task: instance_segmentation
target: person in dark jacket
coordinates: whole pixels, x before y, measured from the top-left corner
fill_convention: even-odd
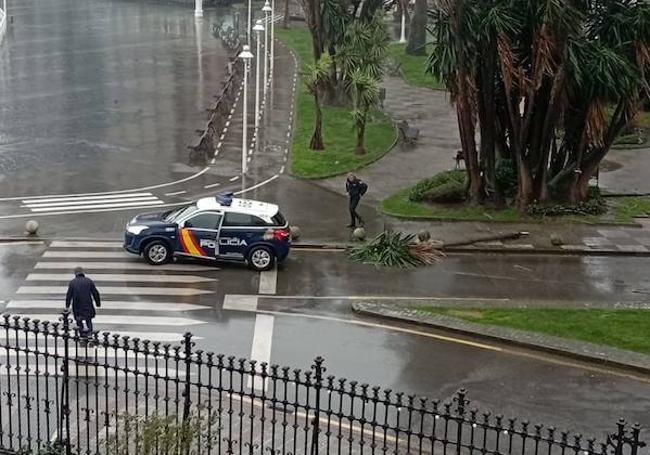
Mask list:
[[[365,223],[356,211],[358,205],[362,196],[366,193],[368,186],[355,175],[351,173],[347,175],[346,186],[346,191],[349,197],[349,208],[351,219],[351,223],[347,226],[350,228],[355,228],[358,221],[362,227]]]
[[[74,271],[75,277],[69,284],[66,299],[66,308],[72,307],[73,314],[81,336],[87,336],[93,331],[92,319],[96,316],[95,306],[101,307],[100,295],[93,281],[85,276],[83,269],[77,266]]]

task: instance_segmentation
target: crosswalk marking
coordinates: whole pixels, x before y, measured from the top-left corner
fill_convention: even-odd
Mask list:
[[[114,301],[103,299],[101,308],[105,310],[137,310],[150,311],[152,310],[164,312],[178,312],[207,309],[210,308],[208,306],[184,303],[166,302],[140,301]],[[60,300],[11,300],[6,306],[6,308],[27,309],[56,309],[63,310],[64,303]]]
[[[213,278],[190,275],[176,275],[120,274],[93,274],[92,279],[96,282],[131,282],[154,283],[185,283],[190,284],[195,283],[212,282],[217,281]],[[69,281],[72,276],[68,273],[64,274],[58,273],[32,273],[27,276],[26,281]]]
[[[97,315],[93,320],[94,324],[129,325],[158,326],[184,326],[202,324],[205,322],[196,319],[175,317],[153,316],[139,316],[135,317],[130,315],[129,316],[113,315]],[[38,319],[42,321],[57,321],[61,315],[57,313],[52,313],[48,314],[18,314],[14,316],[27,317],[31,319]]]
[[[141,192],[139,193],[126,193],[102,195],[85,195],[77,196],[55,197],[36,197],[23,199],[22,202],[26,204],[34,204],[52,202],[81,201],[113,199],[117,198],[132,197],[137,197],[152,196],[152,193],[148,192]]]
[[[52,213],[60,211],[71,212],[98,209],[107,209],[137,207],[150,207],[164,204],[164,202],[155,195],[149,192],[134,192],[126,193],[97,195],[54,197],[43,197],[25,198],[21,200],[22,204],[21,207],[27,208],[34,213]]]
[[[44,258],[71,258],[94,259],[112,259],[119,258],[123,259],[132,258],[134,257],[125,252],[101,251],[61,251],[56,250],[52,251],[46,251],[42,254]]]
[[[70,262],[72,261],[56,262],[39,262],[35,265],[35,269],[44,270],[69,270],[70,274],[74,268],[78,266],[83,268],[88,271],[95,270],[137,270],[160,271],[185,271],[189,272],[210,271],[217,271],[220,269],[211,265],[171,264],[152,266],[141,260],[136,260],[121,262]]]
[[[104,295],[132,295],[136,294],[143,295],[196,296],[201,295],[212,294],[213,292],[207,290],[188,288],[154,287],[124,287],[102,286],[100,291]],[[18,294],[34,294],[38,295],[49,294],[64,296],[67,291],[67,286],[22,286],[15,292]]]
[[[122,242],[114,241],[53,241],[50,245],[51,248],[121,248],[123,244]]]
[[[31,211],[36,213],[47,212],[54,212],[62,210],[71,211],[79,211],[91,209],[121,208],[131,207],[138,208],[151,207],[164,204],[162,200],[157,199],[150,201],[124,202],[118,202],[102,204],[83,205],[67,206],[34,207],[29,207]]]

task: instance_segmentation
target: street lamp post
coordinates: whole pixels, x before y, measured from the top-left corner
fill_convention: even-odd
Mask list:
[[[264,50],[264,94],[266,98],[268,84],[268,59],[267,55],[268,51],[268,44],[269,14],[271,11],[271,6],[268,0],[266,0],[262,10],[265,16],[265,27]]]
[[[194,11],[195,17],[203,17],[203,7],[202,9],[203,0],[195,0],[195,13]]]
[[[258,19],[253,29],[256,33],[256,77],[255,112],[255,130],[257,131],[259,127],[260,110],[260,69],[261,47],[261,32],[265,30],[265,28],[262,24],[262,20]]]
[[[252,20],[252,0],[248,0],[248,10],[247,31],[247,43],[250,47],[251,42],[251,38]]]
[[[243,60],[244,68],[243,93],[243,117],[242,121],[243,125],[242,136],[242,175],[245,175],[247,168],[247,157],[248,143],[247,130],[248,126],[247,121],[247,100],[249,63],[253,56],[253,55],[250,51],[250,46],[245,44],[242,48],[242,52],[239,54],[239,58]]]
[[[270,61],[270,77],[272,81],[274,74],[274,35],[275,13],[275,0],[271,0],[271,38]]]

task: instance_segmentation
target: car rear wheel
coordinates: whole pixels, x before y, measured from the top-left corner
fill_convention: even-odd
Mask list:
[[[144,257],[147,262],[152,265],[162,265],[168,263],[172,258],[172,252],[169,246],[166,242],[157,240],[147,244],[143,252]]]
[[[253,247],[249,253],[248,260],[248,264],[251,269],[258,271],[265,271],[270,269],[274,266],[276,258],[274,253],[272,252],[270,248],[263,246],[259,246],[257,247]]]

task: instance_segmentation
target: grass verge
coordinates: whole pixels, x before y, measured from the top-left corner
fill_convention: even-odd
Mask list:
[[[634,218],[650,215],[650,198],[638,197],[608,198],[607,203],[609,207],[608,213],[600,216],[592,215],[568,215],[557,217],[535,217],[520,213],[515,208],[495,209],[461,204],[445,206],[413,201],[409,200],[409,193],[411,188],[406,188],[390,196],[382,201],[380,208],[383,213],[399,218],[414,219],[424,219],[454,221],[524,222],[535,223],[573,223],[596,224],[603,223],[634,224]]]
[[[426,73],[427,55],[417,56],[406,54],[406,44],[402,43],[393,43],[389,48],[389,54],[396,62],[401,64],[401,70],[406,81],[410,84],[416,86],[439,90],[446,90],[445,85],[430,74]]]
[[[356,139],[350,109],[346,107],[323,106],[323,136],[326,149],[322,151],[309,150],[309,144],[313,131],[315,119],[314,99],[300,80],[297,92],[296,121],[292,146],[291,169],[293,175],[303,178],[323,178],[342,174],[359,169],[377,160],[387,152],[394,141],[396,133],[391,119],[383,113],[378,111],[371,114],[366,130],[366,154],[360,155],[353,153]],[[297,53],[301,70],[307,65],[313,63],[313,53],[309,31],[303,27],[295,27],[290,29],[276,28],[276,34],[281,41]]]
[[[421,306],[420,310],[436,314],[442,314],[477,323],[494,325],[536,332],[559,337],[584,341],[650,354],[650,339],[647,335],[650,331],[650,311],[644,310],[573,309],[555,308],[533,309],[482,308],[478,309],[457,309],[442,307]]]

